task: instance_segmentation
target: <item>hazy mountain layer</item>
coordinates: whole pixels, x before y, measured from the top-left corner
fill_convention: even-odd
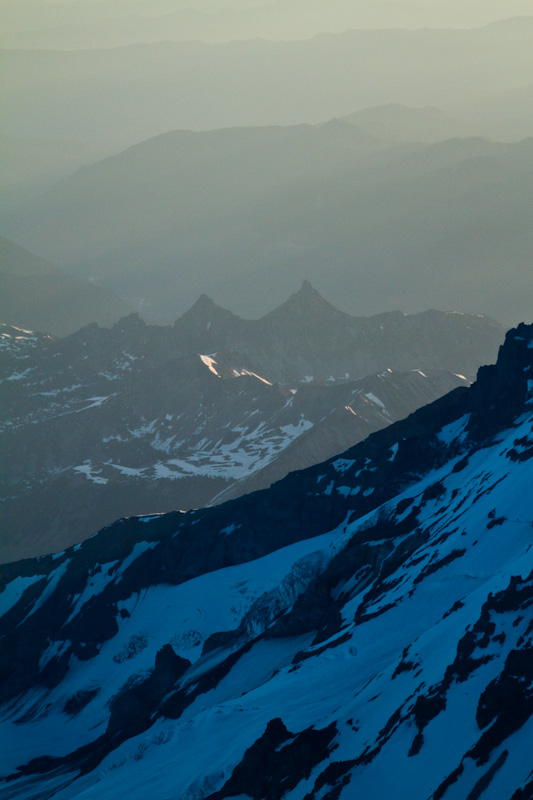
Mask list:
[[[362,109],[346,116],[345,120],[374,138],[396,143],[413,143],[422,142],[431,143],[440,142],[453,138],[468,138],[480,132],[462,120],[446,114],[436,107],[413,108],[397,103],[387,105]]]
[[[31,330],[46,331],[61,336],[72,332],[82,325],[97,322],[103,325],[110,325],[130,310],[130,306],[109,289],[105,289],[79,276],[61,269],[1,236],[0,238],[0,318],[4,322]]]
[[[3,78],[0,96],[4,133],[20,138],[71,139],[82,142],[131,144],[169,130],[181,128],[208,129],[231,126],[248,126],[318,122],[370,106],[394,102],[417,106],[436,105],[446,110],[460,104],[477,102],[482,96],[524,87],[532,82],[531,32],[533,24],[532,16],[499,22],[471,30],[373,30],[320,35],[305,41],[277,42],[255,39],[213,45],[200,42],[137,44],[117,48],[63,52],[51,50],[3,50]]]
[[[530,198],[533,191],[533,139],[511,144],[492,143],[482,139],[457,139],[431,144],[390,146],[346,122],[335,120],[326,125],[222,130],[203,133],[174,132],[152,139],[80,172],[2,220],[12,237],[64,267],[107,284],[154,319],[169,322],[206,290],[226,305],[257,316],[281,301],[307,276],[337,304],[353,313],[371,313],[400,306],[411,312],[430,307],[472,310],[515,322],[526,318],[532,303]]]
[[[106,148],[100,149],[81,144],[75,141],[31,139],[21,139],[0,134],[0,162],[2,166],[2,193],[0,199],[0,213],[4,213],[48,189],[81,167],[94,163],[111,154],[112,149]]]
[[[291,471],[321,461],[467,381],[479,364],[493,360],[504,330],[491,320],[467,315],[433,312],[407,317],[400,312],[358,319],[337,311],[306,283],[297,295],[259,321],[244,321],[203,297],[171,328],[147,326],[136,316],[127,317],[110,330],[89,326],[61,341],[4,326],[1,342],[2,382],[2,540],[0,556],[3,560],[49,552],[85,538],[111,519],[136,513],[196,507],[271,484]]]
[[[283,0],[243,3],[222,1],[218,3],[184,2],[101,2],[37,3],[33,0],[18,0],[15,7],[6,0],[0,4],[4,23],[1,40],[8,47],[69,50],[120,46],[139,42],[199,40],[213,42],[259,38],[282,40],[309,38],[323,32],[335,33],[351,29],[381,28],[474,27],[505,18],[530,14],[531,7],[527,0],[464,0],[460,3],[441,0],[416,4],[385,0],[376,0],[372,3],[350,0]]]
[[[453,115],[446,114],[436,107],[413,108],[397,103],[364,109],[345,116],[346,120],[371,137],[389,145],[401,143],[438,142],[448,139],[488,134],[503,141],[514,141],[533,135],[532,86],[491,97],[479,99],[474,106],[465,106]],[[80,168],[99,161],[124,149],[115,143],[101,143],[97,146],[58,139],[23,139],[0,135],[0,159],[3,163],[3,178],[0,214],[6,214],[14,208],[47,190]]]
[[[482,368],[475,386],[457,390],[328,462],[289,476],[272,488],[208,510],[120,520],[83,544],[55,556],[15,563],[2,569],[0,690],[3,707],[3,795],[13,798],[113,798],[125,792],[132,798],[251,798],[305,800],[351,800],[354,796],[422,800],[529,798],[531,794],[531,604],[533,599],[531,533],[533,327],[523,325],[508,334],[495,366]]]

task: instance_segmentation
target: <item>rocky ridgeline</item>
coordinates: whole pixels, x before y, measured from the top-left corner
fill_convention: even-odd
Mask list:
[[[504,330],[488,318],[434,311],[407,317],[399,312],[357,319],[333,308],[307,283],[282,306],[257,321],[242,320],[203,296],[173,327],[147,326],[136,314],[125,318],[108,330],[92,324],[63,339],[28,333],[4,325],[0,351],[2,407],[2,476],[1,509],[4,534],[0,557],[4,561],[51,552],[85,539],[110,520],[132,514],[199,507],[271,485],[291,471],[320,462],[466,382],[480,364],[493,361]]]

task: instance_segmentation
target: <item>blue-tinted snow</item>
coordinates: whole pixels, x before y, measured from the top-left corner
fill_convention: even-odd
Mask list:
[[[29,577],[23,577],[19,576],[9,583],[0,594],[0,616],[2,616],[15,606],[27,588],[36,582],[43,579],[42,574]]]
[[[126,794],[129,800],[168,800],[169,796],[197,800],[219,789],[273,716],[279,716],[294,733],[311,726],[322,728],[335,721],[339,732],[330,760],[354,759],[380,742],[389,719],[399,710],[398,718],[375,758],[355,769],[352,782],[341,790],[340,799],[383,797],[385,785],[387,800],[427,800],[482,735],[474,720],[480,693],[499,672],[505,659],[529,624],[528,616],[514,624],[495,618],[495,624],[505,625],[506,640],[485,650],[493,659],[477,666],[466,682],[452,682],[446,696],[446,708],[425,726],[423,746],[416,757],[408,756],[417,730],[411,713],[417,697],[441,682],[467,626],[477,619],[488,597],[508,587],[512,576],[528,577],[533,568],[533,536],[530,494],[533,460],[513,461],[506,456],[516,439],[531,434],[531,414],[501,436],[497,445],[473,452],[461,472],[452,472],[457,458],[429,474],[388,505],[330,534],[283,549],[257,561],[217,571],[177,587],[156,586],[125,602],[131,618],[119,620],[119,632],[90,663],[74,662],[63,685],[47,695],[51,715],[29,726],[26,743],[17,740],[19,762],[38,752],[37,737],[48,741],[50,753],[66,751],[73,736],[77,745],[95,737],[106,723],[105,705],[127,680],[152,668],[155,650],[169,641],[179,654],[193,661],[195,675],[224,656],[219,650],[202,657],[202,643],[211,632],[234,629],[252,609],[258,610],[252,626],[266,620],[284,585],[290,603],[290,576],[316,552],[326,561],[346,540],[394,511],[394,504],[408,497],[421,506],[416,527],[427,536],[386,578],[381,590],[366,599],[367,585],[359,585],[356,575],[333,590],[350,598],[343,608],[342,632],[332,638],[335,645],[292,667],[293,655],[311,645],[310,636],[258,641],[213,691],[199,696],[179,720],[158,720],[150,730],[125,742],[92,773],[57,791],[54,799],[113,800]],[[510,754],[483,795],[483,800],[501,800],[526,782],[530,768],[530,747],[533,725],[530,721],[514,734],[507,745]],[[461,779],[448,791],[444,800],[464,800],[502,752],[498,747],[481,768],[466,758]],[[101,688],[98,697],[76,718],[68,722],[59,711],[67,696],[93,683]],[[283,800],[302,800],[326,765],[324,761]],[[115,660],[135,635],[145,635],[149,645],[120,663]],[[441,498],[420,502],[425,489],[440,481],[444,489]],[[395,674],[405,648],[414,667]],[[463,434],[460,426],[440,432],[446,443]],[[388,542],[378,537],[368,545],[374,552]],[[356,625],[354,617],[363,604],[367,615]],[[503,523],[488,527],[493,512]],[[398,548],[405,537],[399,536],[390,543]],[[449,614],[457,600],[462,604]]]

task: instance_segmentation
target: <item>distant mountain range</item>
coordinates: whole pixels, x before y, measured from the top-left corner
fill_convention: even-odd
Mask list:
[[[99,161],[118,152],[124,148],[103,143],[92,146],[71,140],[51,139],[26,139],[0,135],[0,158],[3,163],[2,195],[0,201],[0,215],[42,193],[80,168]],[[451,116],[434,107],[412,108],[399,104],[390,104],[385,106],[373,107],[350,114],[345,119],[374,138],[381,139],[388,143],[443,141],[448,138],[477,135],[486,130],[486,124],[466,123],[463,118]],[[529,128],[527,118],[515,120],[515,129],[509,132],[511,139],[522,138],[533,131],[533,123]],[[512,112],[506,108],[505,121],[510,124]],[[525,112],[528,106],[525,92],[521,105]],[[508,103],[502,97],[498,102],[502,107]],[[502,128],[502,137],[506,138]]]
[[[242,320],[204,296],[171,327],[148,326],[137,316],[126,317],[109,330],[90,325],[62,340],[3,326],[0,356],[2,368],[2,535],[1,557],[5,560],[48,552],[84,539],[111,519],[136,513],[196,507],[267,486],[292,471],[321,461],[473,378],[478,365],[493,361],[505,329],[487,317],[432,311],[410,316],[397,312],[358,319],[335,309],[308,282],[279,308],[256,321]]]
[[[4,566],[0,572],[1,789],[5,798],[79,800],[152,799],[350,800],[354,797],[421,800],[525,800],[533,794],[531,745],[533,658],[531,615],[533,596],[532,502],[533,460],[533,326],[522,325],[508,333],[495,365],[481,368],[474,386],[460,388],[324,463],[290,475],[269,489],[205,510],[122,519],[66,552]]]
[[[2,42],[4,46],[14,48],[75,50],[80,49],[98,49],[130,45],[138,42],[183,41],[225,42],[238,39],[302,40],[324,32],[337,33],[352,29],[423,28],[458,28],[484,25],[502,18],[532,14],[528,0],[507,0],[504,7],[495,0],[469,0],[461,3],[450,0],[437,0],[421,5],[395,0],[375,0],[371,3],[351,0],[329,0],[326,5],[322,0],[257,0],[246,3],[224,0],[220,2],[147,2],[123,2],[111,1],[64,3],[36,3],[32,0],[18,0],[16,8],[10,6],[9,0],[0,3],[3,19]]]
[[[65,269],[110,288],[153,321],[171,322],[204,291],[248,316],[258,316],[279,302],[306,276],[345,311],[360,314],[401,307],[410,313],[429,306],[479,312],[510,322],[526,319],[532,302],[530,199],[533,189],[533,138],[507,145],[479,139],[454,139],[433,143],[402,143],[410,125],[428,137],[434,136],[441,117],[430,110],[414,112],[395,106],[354,116],[375,133],[381,127],[384,137],[379,139],[347,121],[334,120],[324,125],[217,130],[203,133],[175,131],[147,141],[81,171],[1,219],[3,228],[13,239]],[[398,141],[386,141],[387,131]]]
[[[135,43],[116,48],[72,51],[7,49],[2,50],[3,80],[0,89],[3,133],[17,138],[73,140],[94,145],[108,142],[123,147],[170,130],[316,123],[374,105],[401,103],[413,106],[436,105],[449,113],[459,105],[466,109],[486,97],[530,85],[532,68],[531,43],[533,16],[504,20],[469,30],[358,30],[320,34],[311,39],[279,42],[257,38],[213,44],[198,41]]]

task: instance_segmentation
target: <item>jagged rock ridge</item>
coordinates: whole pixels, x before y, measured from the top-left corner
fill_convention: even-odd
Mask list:
[[[1,337],[2,399],[1,512],[4,535],[0,550],[1,561],[51,552],[86,538],[112,519],[126,515],[198,507],[269,485],[291,471],[317,463],[440,396],[470,378],[479,364],[493,360],[504,329],[485,317],[437,312],[408,316],[398,313],[358,319],[336,310],[307,283],[281,307],[257,321],[242,320],[204,296],[172,327],[149,326],[136,313],[124,318],[108,330],[92,324],[61,340],[4,329]]]

